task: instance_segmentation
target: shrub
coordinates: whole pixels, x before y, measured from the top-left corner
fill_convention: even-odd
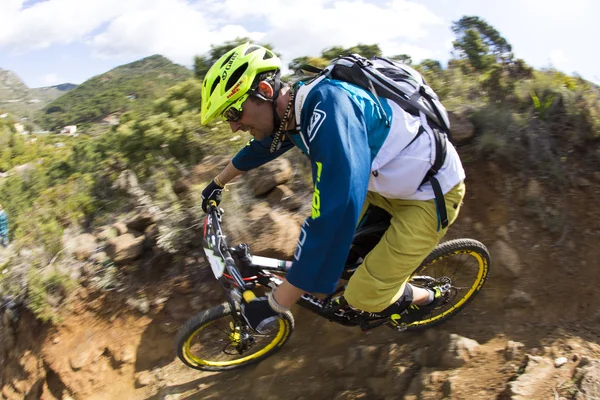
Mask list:
[[[55,323],[59,321],[59,317],[57,313],[58,306],[62,301],[77,285],[68,276],[53,270],[46,274],[41,273],[41,271],[32,268],[28,276],[28,297],[26,303],[27,306],[37,318],[44,322]]]

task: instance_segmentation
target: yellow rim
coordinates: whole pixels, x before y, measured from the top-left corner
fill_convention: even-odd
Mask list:
[[[205,328],[213,324],[216,320],[208,323],[200,327],[189,336],[184,345],[183,354],[186,360],[191,363],[198,365],[217,367],[224,367],[242,364],[249,361],[257,359],[270,351],[284,341],[288,335],[289,331],[286,321],[282,318],[279,321],[279,328],[278,333],[274,339],[266,346],[257,352],[242,358],[230,361],[212,361],[204,360],[193,355],[190,349],[190,345],[193,338],[201,331]]]
[[[477,259],[479,267],[478,275],[471,288],[459,301],[446,311],[431,318],[414,322],[405,326],[418,326],[428,324],[444,317],[462,306],[472,295],[476,291],[480,289],[484,282],[484,279],[487,274],[488,267],[487,260],[482,257],[477,252],[470,250],[460,250],[444,255],[434,260],[426,266],[430,266],[441,260],[457,254],[469,254]]]

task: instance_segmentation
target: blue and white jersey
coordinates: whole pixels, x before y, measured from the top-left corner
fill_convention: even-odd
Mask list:
[[[309,292],[332,293],[341,275],[367,191],[373,191],[391,199],[429,200],[435,197],[431,186],[428,182],[422,185],[423,178],[435,161],[435,141],[425,119],[408,114],[392,101],[380,98],[381,105],[372,94],[352,84],[326,78],[321,78],[299,88],[296,95],[295,112],[298,133],[286,135],[292,140],[285,140],[277,153],[269,153],[271,138],[260,141],[253,140],[232,159],[233,164],[238,170],[246,171],[270,161],[296,145],[311,159],[314,186],[312,214],[303,224],[292,267],[287,279],[295,286]],[[451,144],[447,142],[447,155],[443,166],[436,176],[444,194],[466,177],[458,155]],[[425,132],[415,139],[421,126],[425,126]]]

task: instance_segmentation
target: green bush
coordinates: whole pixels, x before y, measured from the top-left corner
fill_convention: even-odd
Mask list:
[[[28,275],[28,295],[26,305],[35,316],[43,322],[55,323],[61,321],[57,312],[57,307],[63,299],[67,297],[77,285],[71,278],[66,275],[54,270],[45,274],[42,271],[32,268]]]

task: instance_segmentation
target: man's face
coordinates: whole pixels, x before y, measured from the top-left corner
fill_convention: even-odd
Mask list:
[[[241,118],[236,122],[229,122],[232,132],[236,132],[240,130],[249,132],[256,140],[262,140],[267,138],[274,131],[273,122],[273,112],[272,103],[249,97],[242,105],[242,111]]]

